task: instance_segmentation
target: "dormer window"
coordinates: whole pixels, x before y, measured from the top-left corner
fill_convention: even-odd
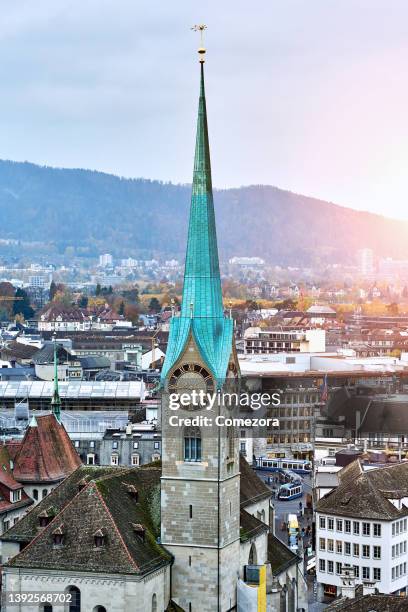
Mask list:
[[[137,489],[134,485],[130,484],[126,484],[126,489],[129,496],[133,498],[136,502],[138,501],[138,497],[139,493]]]
[[[46,511],[43,511],[43,512],[39,514],[39,526],[42,528],[46,527],[52,520],[54,518],[52,514]]]
[[[11,502],[14,503],[15,503],[21,500],[22,489],[18,489],[16,490],[11,491]]]
[[[145,528],[143,525],[139,524],[132,524],[133,529],[136,536],[140,538],[143,543],[145,540]]]
[[[54,547],[58,547],[58,548],[63,546],[65,542],[65,535],[63,525],[61,525],[55,529],[52,533],[52,535]]]
[[[88,480],[87,477],[83,477],[78,483],[78,491],[80,491],[88,484]]]
[[[102,548],[105,544],[105,534],[103,529],[99,529],[93,534],[94,540],[94,544],[95,548]]]

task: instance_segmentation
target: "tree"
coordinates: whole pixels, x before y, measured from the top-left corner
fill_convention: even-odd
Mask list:
[[[5,321],[9,321],[13,314],[13,300],[9,299],[1,299],[2,298],[13,298],[15,294],[15,290],[13,285],[6,281],[2,281],[4,282],[0,282],[0,307],[2,313],[0,317],[0,320]]]
[[[386,306],[388,314],[395,316],[397,316],[399,312],[399,308],[397,303],[393,302],[390,304]]]
[[[161,309],[161,306],[159,301],[156,297],[152,297],[149,303],[149,311],[153,313],[159,313]]]
[[[34,314],[34,311],[30,304],[29,296],[25,290],[19,288],[16,290],[15,297],[20,299],[14,301],[13,306],[13,315],[22,315],[26,320],[31,318]]]
[[[81,308],[82,308],[86,309],[88,305],[88,296],[84,295],[82,295],[79,300],[78,302],[78,306]]]
[[[125,313],[125,304],[123,300],[122,300],[119,306],[118,310],[118,314],[121,316],[123,316]]]
[[[53,301],[56,293],[57,291],[57,286],[53,279],[52,281],[49,289],[49,297],[50,301]]]
[[[98,296],[101,294],[101,287],[100,283],[97,283],[95,291],[95,295]]]
[[[126,300],[126,301],[134,304],[138,304],[140,300],[139,299],[139,289],[137,285],[136,285],[130,289],[122,290],[121,294]]]

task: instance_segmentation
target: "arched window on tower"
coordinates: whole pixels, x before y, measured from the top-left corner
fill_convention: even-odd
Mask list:
[[[157,612],[157,598],[156,594],[153,594],[152,599],[152,612]]]
[[[200,428],[196,427],[185,427],[184,432],[184,461],[189,462],[200,462],[202,459],[202,446],[201,433]]]

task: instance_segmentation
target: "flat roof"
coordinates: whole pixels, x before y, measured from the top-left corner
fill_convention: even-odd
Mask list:
[[[59,382],[59,392],[61,398],[76,398],[81,399],[96,398],[143,398],[145,390],[145,386],[143,381],[68,381],[66,382]],[[54,387],[53,381],[0,381],[0,399],[27,398],[52,398]]]

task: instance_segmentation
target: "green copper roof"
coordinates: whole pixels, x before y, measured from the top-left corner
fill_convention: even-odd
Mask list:
[[[220,387],[225,377],[232,348],[233,330],[233,321],[224,317],[217,244],[211,173],[204,80],[204,66],[201,62],[201,77],[194,168],[187,248],[185,266],[182,303],[180,317],[175,317],[171,320],[168,347],[162,373],[163,381],[183,351],[190,334],[192,334],[200,350],[202,357]]]
[[[61,422],[61,401],[59,393],[58,380],[57,354],[56,342],[54,340],[54,389],[51,404],[52,411],[58,421]]]

